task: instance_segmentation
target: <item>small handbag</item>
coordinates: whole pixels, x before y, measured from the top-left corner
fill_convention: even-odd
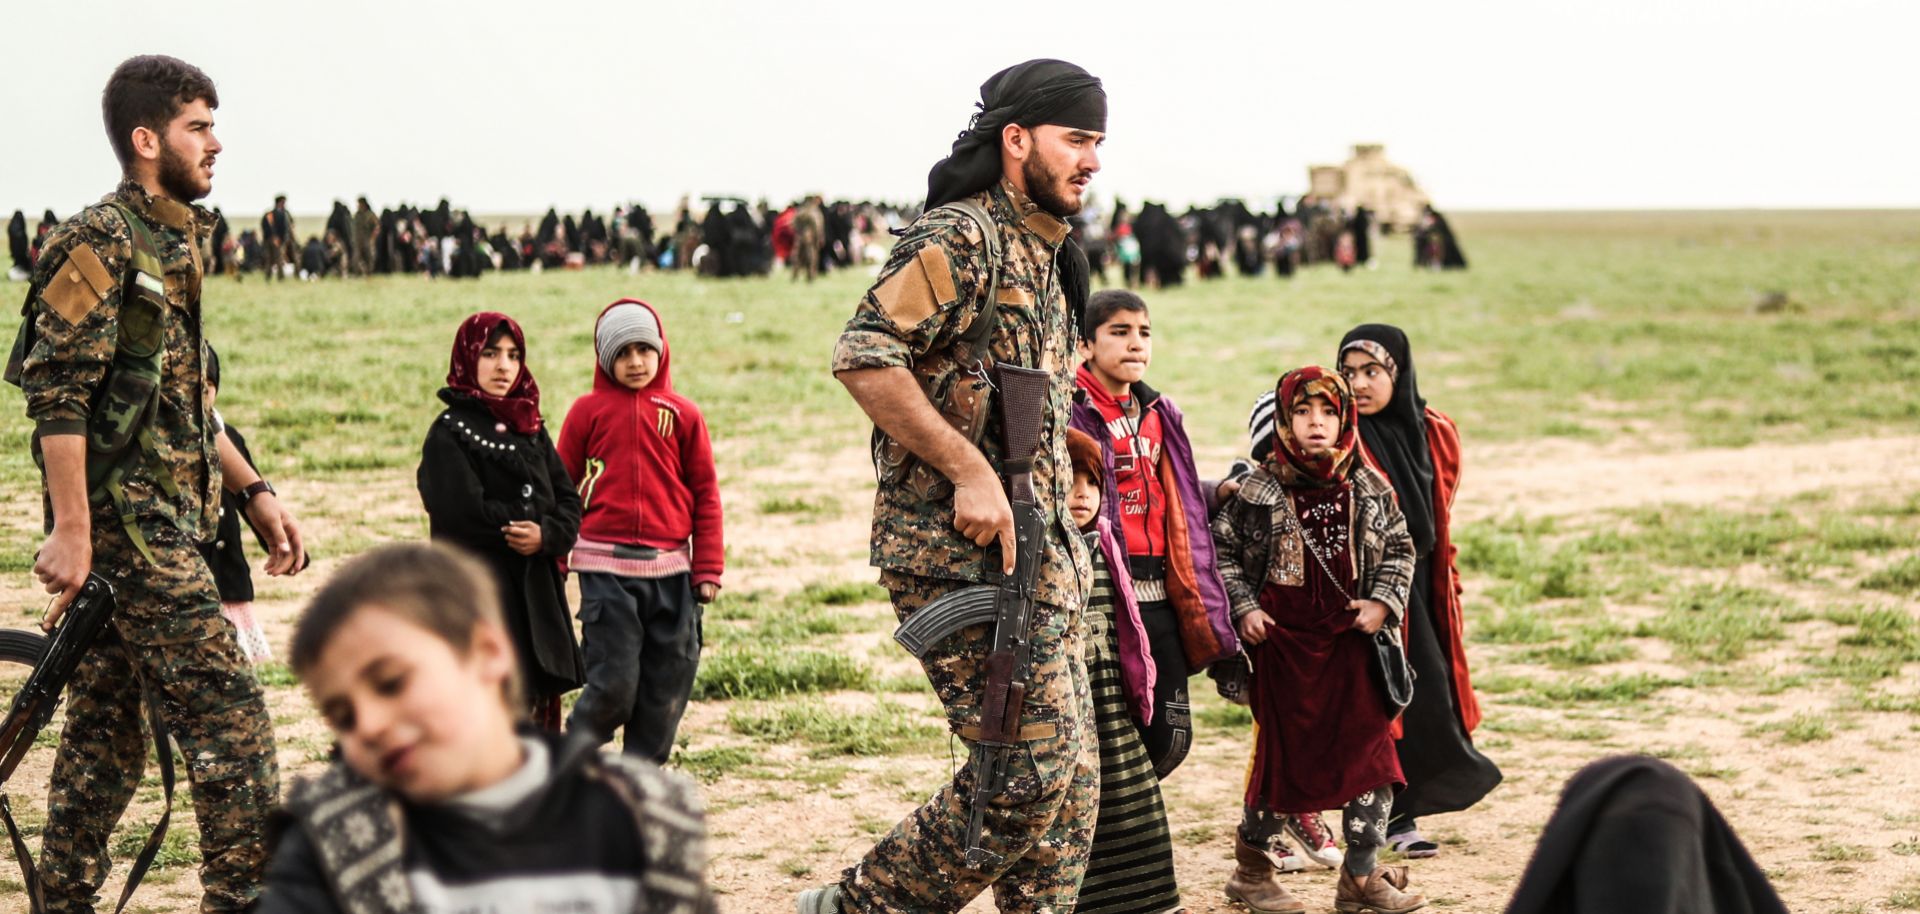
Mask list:
[[[1374,679],[1380,690],[1383,702],[1390,719],[1398,717],[1413,699],[1414,676],[1396,628],[1385,626],[1371,635]],[[1292,533],[1299,536],[1305,548],[1340,593],[1350,602],[1355,599],[1333,573],[1310,537],[1306,535],[1295,514],[1291,499],[1287,498],[1282,506],[1290,525]]]

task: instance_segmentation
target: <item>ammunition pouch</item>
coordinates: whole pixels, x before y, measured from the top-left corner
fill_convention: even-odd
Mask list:
[[[124,489],[124,479],[145,460],[152,478],[169,497],[177,498],[180,492],[168,469],[165,450],[151,431],[165,365],[165,338],[170,307],[165,292],[165,269],[151,231],[142,219],[120,204],[111,204],[125,219],[131,231],[134,249],[121,284],[115,351],[105,379],[90,404],[86,427],[88,496],[91,507],[113,506],[134,547],[150,562],[155,561]],[[30,291],[25,320],[8,365],[8,380],[18,383],[20,366],[33,344],[31,336],[33,321]],[[32,452],[44,472],[44,459],[36,441]]]
[[[950,359],[936,358],[915,367],[913,372],[923,391],[945,421],[977,448],[981,445],[989,422],[992,399],[992,385]],[[917,457],[903,445],[875,427],[872,438],[872,454],[879,484],[886,487],[902,487],[920,501],[940,501],[952,496],[952,482]]]

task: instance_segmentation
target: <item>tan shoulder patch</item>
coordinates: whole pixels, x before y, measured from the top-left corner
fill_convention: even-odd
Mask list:
[[[893,325],[903,330],[916,326],[957,297],[947,255],[938,245],[928,245],[920,250],[913,261],[905,264],[874,291],[875,299]]]
[[[68,252],[67,261],[40,292],[40,297],[70,324],[78,326],[112,289],[111,277],[103,263],[90,247],[79,243]]]

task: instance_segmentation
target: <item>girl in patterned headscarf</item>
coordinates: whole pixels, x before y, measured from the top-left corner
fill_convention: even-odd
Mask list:
[[[1288,372],[1277,385],[1272,448],[1215,519],[1213,528],[1233,614],[1253,667],[1252,706],[1256,727],[1243,818],[1235,839],[1236,868],[1226,887],[1227,895],[1262,913],[1304,911],[1277,880],[1272,846],[1282,827],[1302,814],[1341,807],[1346,848],[1336,892],[1336,908],[1400,914],[1425,905],[1424,897],[1407,892],[1407,868],[1378,865],[1394,789],[1404,783],[1390,734],[1393,718],[1373,670],[1373,633],[1398,631],[1414,563],[1411,537],[1385,477],[1357,461],[1358,421],[1352,390],[1340,375],[1316,366]]]

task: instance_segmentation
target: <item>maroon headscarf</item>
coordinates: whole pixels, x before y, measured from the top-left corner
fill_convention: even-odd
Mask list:
[[[1356,405],[1348,382],[1339,374],[1318,366],[1306,366],[1284,374],[1277,385],[1274,419],[1275,447],[1267,462],[1268,468],[1284,485],[1320,488],[1345,483],[1354,463],[1358,420]],[[1340,415],[1340,424],[1330,453],[1316,457],[1308,456],[1292,434],[1290,418],[1296,405],[1314,396],[1325,397]]]
[[[522,329],[512,318],[500,312],[481,312],[468,317],[459,327],[453,344],[447,381],[448,388],[471,397],[484,405],[500,421],[519,434],[533,434],[542,428],[539,406],[539,388],[526,361],[526,346]],[[505,396],[493,396],[479,387],[477,374],[478,360],[488,341],[503,326],[520,349],[522,356],[521,372]]]

